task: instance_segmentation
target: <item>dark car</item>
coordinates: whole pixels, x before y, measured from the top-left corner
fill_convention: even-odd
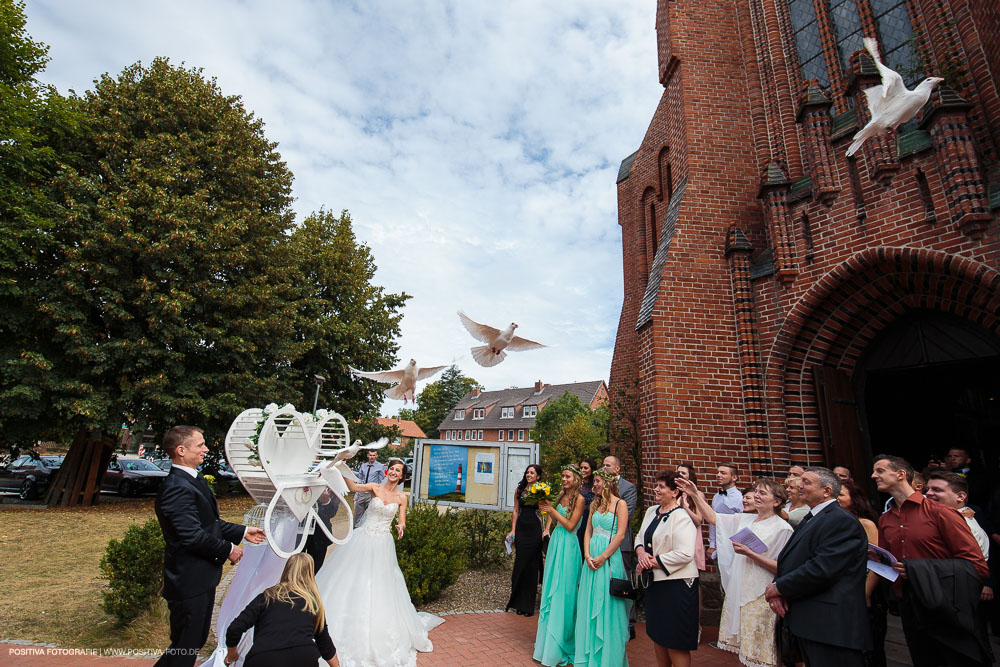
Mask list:
[[[172,461],[168,458],[157,459],[151,460],[151,462],[165,472],[169,473],[172,466]]]
[[[23,500],[36,499],[47,487],[51,476],[62,464],[65,457],[61,456],[44,456],[22,455],[0,469],[0,491],[16,491]]]
[[[101,486],[102,490],[109,491],[116,491],[120,495],[125,497],[147,493],[155,493],[162,481],[168,474],[152,462],[139,458],[118,458],[111,461],[103,479]]]
[[[220,495],[227,492],[235,491],[239,486],[238,477],[227,461],[221,460],[215,473],[214,472],[216,493]],[[197,469],[200,473],[205,474],[205,464],[201,464]]]

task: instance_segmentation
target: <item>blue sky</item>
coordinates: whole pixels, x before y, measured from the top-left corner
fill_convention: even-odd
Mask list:
[[[400,358],[425,366],[454,363],[489,389],[529,385],[539,379],[552,384],[608,378],[622,296],[622,274],[615,180],[619,162],[639,146],[662,90],[657,81],[653,0],[508,1],[503,3],[406,1],[380,2],[154,2],[32,0],[27,7],[29,34],[50,45],[51,62],[41,78],[63,90],[87,91],[96,77],[160,55],[204,70],[228,94],[242,95],[246,107],[265,121],[265,131],[295,175],[295,208],[300,218],[320,208],[350,210],[359,240],[371,246],[379,268],[375,280],[390,290],[411,293],[402,326]],[[521,335],[551,345],[550,349],[512,354],[499,366],[487,370],[473,363],[468,350],[473,344],[454,312],[460,307],[478,321],[501,326],[516,320]],[[401,404],[387,400],[382,413],[391,415]]]

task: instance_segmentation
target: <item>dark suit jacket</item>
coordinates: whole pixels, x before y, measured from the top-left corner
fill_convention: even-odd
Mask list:
[[[158,491],[155,504],[155,510],[165,540],[163,597],[169,600],[182,600],[203,594],[216,588],[221,580],[222,566],[233,546],[242,540],[245,530],[244,526],[221,520],[216,500],[209,490],[202,488],[197,480],[181,470],[172,467],[169,475],[165,478]]]
[[[620,547],[620,551],[633,551],[633,537],[631,531],[631,522],[637,508],[637,490],[633,483],[623,478],[619,478],[618,485],[619,497],[626,502],[628,509],[628,522],[626,529],[625,538]]]
[[[775,582],[779,591],[788,600],[789,610],[784,621],[793,634],[804,639],[852,649],[866,650],[872,647],[865,595],[865,582],[867,570],[867,537],[858,519],[841,508],[835,501],[798,529],[778,556]]]

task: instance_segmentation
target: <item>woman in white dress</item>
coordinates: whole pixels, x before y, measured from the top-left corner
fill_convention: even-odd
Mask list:
[[[718,564],[725,594],[719,632],[718,647],[738,654],[741,663],[750,667],[777,667],[782,664],[774,642],[776,617],[764,598],[764,587],[772,581],[777,568],[777,557],[792,535],[793,529],[778,513],[787,498],[784,486],[772,479],[764,478],[757,481],[753,496],[756,513],[717,514],[699,490],[687,480],[677,479],[677,485],[696,505],[708,523],[716,525]],[[741,542],[734,542],[729,539],[747,527],[764,546],[764,552],[757,553]]]
[[[350,491],[371,493],[372,500],[361,522],[348,542],[334,549],[316,576],[330,632],[343,667],[416,667],[416,651],[429,652],[434,648],[428,636],[430,630],[444,621],[440,618],[414,609],[399,565],[390,526],[398,510],[397,536],[401,538],[405,529],[407,498],[397,487],[404,470],[402,460],[390,460],[385,481],[380,484],[359,484],[344,476]]]

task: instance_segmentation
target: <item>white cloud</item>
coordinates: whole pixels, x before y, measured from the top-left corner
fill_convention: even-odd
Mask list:
[[[654,23],[656,3],[651,0],[480,3],[425,1],[370,3],[328,2],[197,2],[143,3],[103,0],[87,3],[34,0],[27,6],[29,34],[51,45],[52,60],[42,79],[81,93],[104,71],[114,75],[130,63],[164,55],[215,76],[225,93],[241,95],[247,108],[266,121],[265,130],[295,174],[295,207],[300,217],[320,208],[351,210],[359,239],[371,246],[379,268],[376,279],[389,290],[414,295],[405,310],[400,356],[427,365],[455,361],[489,389],[528,385],[537,379],[553,383],[607,379],[621,304],[622,284],[615,178],[620,160],[638,147],[662,90],[657,82]],[[467,351],[474,343],[454,316],[458,307],[480,320],[500,325],[517,320],[522,335],[553,345],[545,350],[511,355],[493,370],[475,366]],[[399,405],[388,401],[382,411],[393,412]]]

